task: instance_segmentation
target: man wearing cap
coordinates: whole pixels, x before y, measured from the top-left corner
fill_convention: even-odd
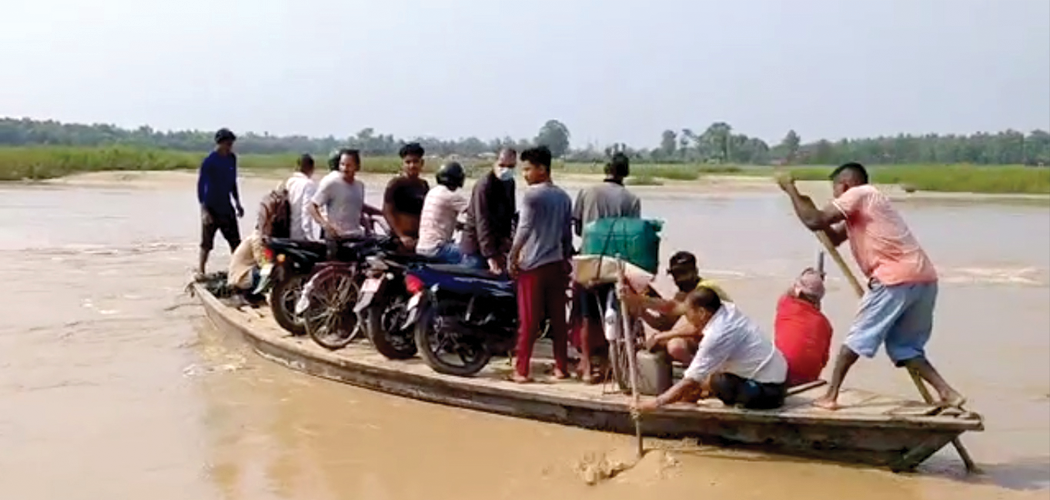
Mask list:
[[[237,219],[244,216],[244,210],[240,201],[237,183],[237,158],[232,148],[236,140],[235,134],[224,127],[215,133],[216,148],[201,162],[197,186],[197,196],[201,212],[202,235],[200,245],[198,276],[204,276],[209,255],[213,247],[216,232],[221,232],[228,244],[232,255],[241,242],[239,228]]]
[[[788,367],[787,386],[790,387],[818,380],[829,359],[830,346],[833,330],[829,321],[820,309],[825,290],[823,274],[814,269],[808,268],[802,272],[793,285],[778,301],[774,326],[776,346],[786,359]]]
[[[688,365],[695,356],[701,332],[684,317],[684,302],[689,293],[700,288],[710,289],[724,302],[731,302],[730,298],[718,284],[699,275],[695,254],[683,251],[674,254],[670,259],[668,272],[672,277],[678,290],[671,300],[663,299],[651,289],[646,297],[640,301],[642,311],[641,316],[644,322],[658,332],[647,339],[647,346],[650,350],[660,347],[664,348],[673,359]]]

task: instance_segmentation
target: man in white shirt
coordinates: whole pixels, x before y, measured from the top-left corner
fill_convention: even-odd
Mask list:
[[[362,215],[372,216],[382,215],[382,211],[365,203],[365,184],[356,178],[356,174],[360,167],[360,156],[358,150],[346,150],[341,154],[339,170],[331,172],[322,179],[309,204],[309,213],[325,232],[325,238],[339,238],[362,234]],[[321,214],[321,207],[325,208],[325,213]]]
[[[638,411],[650,411],[678,401],[695,401],[705,388],[728,406],[740,406],[750,409],[772,409],[782,406],[786,393],[787,363],[782,355],[754,322],[738,310],[734,304],[722,301],[713,290],[701,287],[688,294],[684,306],[686,319],[693,325],[697,325],[702,335],[696,355],[685,372],[683,379],[667,391],[654,399],[639,404]]]
[[[451,162],[442,166],[436,174],[437,186],[429,190],[425,198],[420,218],[419,237],[415,250],[418,254],[436,258],[451,264],[457,264],[462,260],[462,256],[453,240],[456,223],[459,215],[467,209],[470,200],[459,191],[465,181],[465,172],[458,162]]]
[[[316,224],[309,212],[309,204],[317,190],[317,184],[312,178],[315,168],[314,158],[307,154],[303,154],[297,161],[298,171],[285,181],[285,185],[288,195],[288,201],[290,216],[290,238],[296,240],[318,240],[320,235]]]

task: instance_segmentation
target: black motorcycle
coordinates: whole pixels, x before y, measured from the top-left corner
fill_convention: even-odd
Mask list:
[[[270,305],[275,321],[294,336],[301,336],[307,334],[301,316],[295,314],[295,307],[305,283],[317,264],[326,259],[327,249],[325,243],[284,238],[267,238],[264,243],[270,254],[269,260],[273,263],[273,268],[265,279],[269,283],[265,283],[259,288],[264,288],[266,284],[272,284],[270,295]]]
[[[436,264],[435,259],[413,253],[381,252],[366,258],[367,266],[364,272],[365,276],[354,311],[357,315],[365,333],[377,351],[388,359],[401,360],[413,357],[417,352],[412,329],[405,326],[408,312],[407,306],[411,296],[404,283],[407,271],[421,265]]]
[[[496,276],[488,272],[454,265],[436,264],[415,267],[407,271],[404,282],[405,289],[411,296],[407,305],[407,318],[401,329],[414,328],[415,345],[426,364],[438,373],[461,376],[471,376],[482,370],[494,355],[505,355],[515,348],[518,320],[515,283],[506,276]]]

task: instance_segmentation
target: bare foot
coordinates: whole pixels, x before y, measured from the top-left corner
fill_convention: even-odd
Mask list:
[[[828,396],[824,396],[812,402],[813,406],[826,410],[831,411],[838,410],[840,407],[835,398]]]
[[[511,381],[520,384],[525,384],[530,383],[533,381],[530,377],[522,375],[516,373],[511,377]]]
[[[553,377],[556,379],[561,380],[568,379],[569,377],[568,373],[566,371],[559,369],[555,368],[553,372]]]

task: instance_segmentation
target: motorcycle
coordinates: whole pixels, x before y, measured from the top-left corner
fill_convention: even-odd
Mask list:
[[[401,330],[413,329],[416,348],[426,364],[438,373],[461,376],[472,376],[484,368],[492,356],[511,352],[514,348],[518,325],[515,283],[508,277],[454,265],[436,264],[415,267],[407,271],[404,281],[405,290],[411,295],[407,305],[407,318]]]
[[[417,266],[436,263],[433,258],[415,254],[381,253],[366,258],[365,278],[361,286],[360,295],[354,309],[367,337],[378,352],[389,359],[398,360],[408,359],[416,355],[417,349],[414,341],[412,329],[404,327],[407,317],[408,310],[407,306],[410,296],[405,286],[406,271]]]
[[[268,238],[264,243],[267,249],[267,261],[272,264],[266,266],[261,273],[262,279],[256,291],[261,291],[272,285],[270,292],[270,305],[275,321],[294,336],[306,335],[305,327],[300,316],[295,313],[295,305],[299,298],[304,284],[316,265],[326,259],[327,248],[323,242],[282,238]]]

